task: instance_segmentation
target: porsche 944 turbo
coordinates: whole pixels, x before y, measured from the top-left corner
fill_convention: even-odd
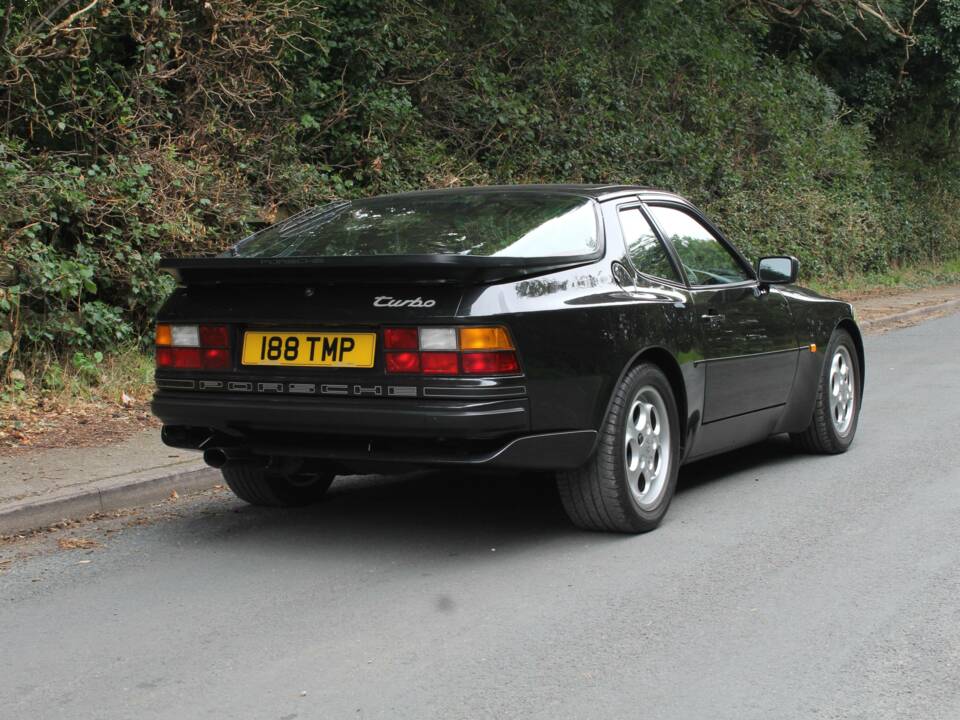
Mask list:
[[[671,502],[681,464],[787,433],[807,452],[838,453],[847,450],[856,432],[864,379],[864,348],[851,306],[796,286],[798,261],[790,256],[762,257],[754,266],[695,206],[676,194],[633,186],[560,185],[492,187],[426,191],[331,203],[305,211],[242,240],[218,257],[163,260],[179,285],[159,313],[156,335],[156,391],[152,405],[167,445],[200,450],[240,498],[253,504],[279,506],[311,503],[324,494],[337,474],[388,467],[460,467],[555,471],[563,506],[576,526],[594,530],[641,532],[657,527]]]

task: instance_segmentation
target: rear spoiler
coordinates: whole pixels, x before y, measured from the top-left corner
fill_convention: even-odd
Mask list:
[[[589,264],[599,258],[601,252],[588,256],[532,258],[505,258],[452,255],[365,256],[298,258],[247,258],[225,257],[195,258],[163,258],[159,264],[160,269],[170,274],[182,285],[235,284],[243,285],[285,283],[294,281],[336,283],[381,283],[388,282],[486,284],[504,280],[525,278]]]

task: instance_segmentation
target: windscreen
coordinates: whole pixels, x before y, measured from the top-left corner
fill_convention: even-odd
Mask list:
[[[243,240],[228,252],[228,256],[257,258],[356,256],[451,255],[512,258],[573,257],[591,254],[599,248],[597,220],[592,201],[588,198],[556,192],[503,192],[452,190],[332,203],[303,212]]]

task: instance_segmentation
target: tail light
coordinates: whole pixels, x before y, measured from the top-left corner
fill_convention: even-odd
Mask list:
[[[456,375],[459,371],[459,360],[457,352],[423,352],[421,355],[421,371],[424,374],[437,375]]]
[[[409,327],[385,328],[383,334],[386,353],[386,369],[388,373],[417,373],[427,375],[483,375],[516,374],[521,371],[515,348],[506,329],[500,326],[483,327]]]
[[[462,363],[464,374],[504,374],[515,373],[519,371],[519,367],[515,353],[502,351],[493,352],[476,352],[462,353]]]
[[[225,325],[165,324],[158,324],[156,328],[156,367],[166,369],[223,370],[231,368],[230,337],[229,328]]]
[[[384,330],[384,340],[386,348],[394,350],[419,350],[418,328],[388,328]]]
[[[419,352],[405,352],[390,352],[386,354],[386,364],[387,372],[392,373],[419,373],[421,365]]]

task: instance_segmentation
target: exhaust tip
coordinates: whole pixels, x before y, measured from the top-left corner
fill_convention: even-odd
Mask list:
[[[203,453],[203,459],[208,466],[218,469],[223,467],[227,463],[228,459],[227,455],[223,450],[216,448],[205,449]]]

